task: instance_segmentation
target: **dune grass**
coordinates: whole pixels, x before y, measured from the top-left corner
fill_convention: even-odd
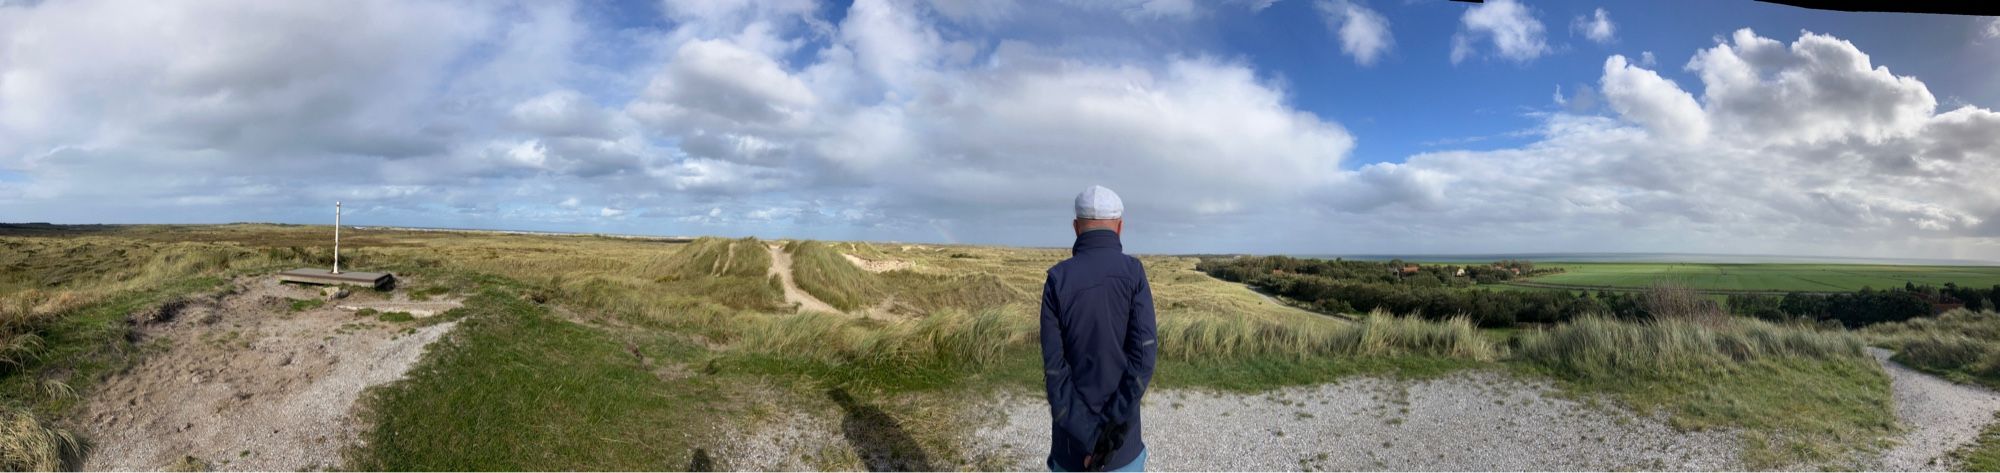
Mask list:
[[[1005,284],[999,277],[985,273],[951,275],[947,274],[930,274],[907,270],[894,270],[877,274],[883,285],[896,301],[926,313],[969,308],[996,308],[1014,304],[1025,304],[1034,300],[1037,295],[1024,294]]]
[[[923,316],[887,321],[826,314],[782,315],[782,293],[766,274],[771,263],[764,241],[722,239],[670,242],[598,237],[356,230],[343,254],[349,267],[396,271],[473,297],[459,327],[404,380],[367,397],[377,428],[349,466],[367,469],[692,469],[696,453],[766,414],[745,401],[807,404],[824,388],[849,388],[864,403],[956,404],[970,390],[1013,387],[1035,391],[1041,381],[1033,304],[1045,269],[1068,255],[1066,250],[930,245],[796,242],[788,248],[801,284],[824,300],[865,308],[890,298],[920,308]],[[1243,288],[1194,271],[1192,258],[1146,256],[1160,324],[1161,358],[1155,386],[1251,390],[1323,382],[1355,374],[1432,376],[1468,368],[1504,368],[1556,379],[1582,396],[1602,393],[1644,410],[1663,411],[1685,428],[1742,428],[1757,466],[1824,464],[1893,430],[1886,379],[1845,332],[1724,319],[1641,322],[1597,319],[1494,336],[1459,320],[1436,322],[1378,314],[1351,324],[1272,303]],[[221,283],[215,276],[327,261],[331,254],[314,249],[326,227],[228,225],[132,227],[57,237],[0,237],[0,245],[36,249],[32,258],[0,250],[0,284],[0,300],[24,315],[0,320],[1,333],[35,335],[15,365],[0,363],[0,404],[46,421],[78,397],[43,381],[54,380],[86,393],[90,377],[135,358],[139,350],[124,343],[126,313]],[[840,254],[912,262],[912,269],[873,274],[855,267]],[[910,423],[944,425],[945,414],[915,413]],[[86,270],[63,269],[62,258],[75,258]],[[787,387],[773,391],[744,391],[766,383]]]
[[[1746,449],[1744,461],[1753,468],[1785,468],[1806,465],[1852,469],[1852,453],[1875,447],[1878,439],[1897,431],[1887,376],[1866,353],[1860,338],[1843,331],[1823,331],[1809,326],[1781,325],[1747,319],[1706,320],[1669,318],[1647,322],[1627,322],[1591,316],[1542,331],[1523,332],[1518,339],[1520,367],[1530,372],[1550,375],[1580,392],[1604,393],[1644,412],[1664,411],[1676,427],[1687,429],[1742,428]]]
[[[1960,309],[1948,312],[1934,318],[1918,318],[1907,321],[1872,325],[1860,331],[1871,343],[1895,351],[1894,360],[1911,367],[1963,383],[1978,384],[2000,390],[2000,315],[1990,311],[1976,312]]]
[[[72,433],[52,427],[30,413],[0,409],[0,470],[13,471],[54,471],[70,469],[82,455],[82,444]]]

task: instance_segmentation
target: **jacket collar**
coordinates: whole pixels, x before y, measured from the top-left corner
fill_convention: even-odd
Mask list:
[[[1076,254],[1092,250],[1108,249],[1117,252],[1122,252],[1122,246],[1118,233],[1107,229],[1088,230],[1078,236],[1072,248],[1072,253]]]

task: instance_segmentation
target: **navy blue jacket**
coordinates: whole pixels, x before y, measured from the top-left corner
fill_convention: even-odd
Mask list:
[[[1107,425],[1124,425],[1123,444],[1103,464],[1113,468],[1131,463],[1145,447],[1140,434],[1139,402],[1152,378],[1157,350],[1155,316],[1152,295],[1143,267],[1137,259],[1123,254],[1117,232],[1093,229],[1078,236],[1073,248],[1073,256],[1048,270],[1041,303],[1040,334],[1047,395],[1051,407],[1053,430],[1049,462],[1068,471],[1083,471],[1083,462]]]

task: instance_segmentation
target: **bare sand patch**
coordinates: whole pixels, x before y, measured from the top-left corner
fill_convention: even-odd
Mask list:
[[[842,253],[842,256],[855,266],[866,271],[877,273],[899,270],[908,270],[912,268],[913,264],[907,261],[883,259],[879,260],[871,260],[863,258],[850,254]]]
[[[160,348],[137,367],[112,377],[93,391],[80,420],[95,446],[84,464],[86,470],[160,470],[190,463],[217,470],[316,470],[338,468],[342,450],[355,442],[363,427],[353,414],[355,403],[366,388],[400,379],[421,356],[425,347],[451,330],[456,323],[388,322],[337,308],[341,305],[384,308],[413,303],[399,293],[386,295],[366,291],[308,310],[293,310],[291,301],[322,298],[316,289],[279,284],[269,278],[241,278],[229,292],[183,301],[134,317],[143,323],[135,332]],[[420,302],[439,312],[458,305],[460,301],[447,299]]]

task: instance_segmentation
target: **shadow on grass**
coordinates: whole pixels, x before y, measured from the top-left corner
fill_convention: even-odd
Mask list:
[[[843,389],[835,388],[827,392],[828,397],[841,407],[846,414],[842,424],[842,432],[857,454],[870,471],[933,471],[937,470],[915,439],[892,417],[877,407],[859,403]]]
[[[693,453],[689,466],[685,471],[696,472],[708,472],[719,471],[716,467],[713,460],[706,450],[698,448]]]

